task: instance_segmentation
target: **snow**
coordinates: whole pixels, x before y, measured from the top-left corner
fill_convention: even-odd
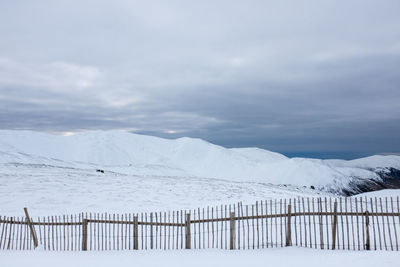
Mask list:
[[[311,185],[327,188],[337,188],[346,187],[353,177],[366,178],[377,178],[372,168],[392,167],[400,168],[400,156],[376,156],[349,161],[339,160],[324,160],[300,158],[288,158],[278,153],[256,148],[224,148],[199,139],[183,138],[172,140],[115,131],[102,131],[86,132],[68,136],[59,136],[27,131],[0,131],[0,215],[13,216],[24,216],[23,207],[28,207],[32,217],[73,214],[84,212],[131,213],[202,208],[209,205],[234,204],[240,202],[251,204],[258,200],[304,197],[334,196],[325,191],[309,189]],[[175,266],[242,266],[343,266],[399,266],[398,252],[374,251],[332,251],[298,248],[293,247],[253,250],[238,250],[125,251],[54,252],[42,251],[0,251],[1,266],[108,266]],[[356,197],[400,197],[400,190],[384,190],[360,195]],[[104,169],[106,173],[98,173],[95,169]]]
[[[11,164],[3,165],[0,171],[0,200],[2,204],[0,208],[0,215],[17,216],[23,215],[22,207],[28,207],[32,216],[75,214],[83,211],[90,212],[126,213],[130,212],[161,211],[177,209],[192,209],[209,205],[232,204],[242,201],[250,203],[260,200],[288,197],[309,196],[319,196],[320,192],[302,187],[288,187],[276,185],[250,182],[234,182],[225,180],[190,177],[139,175],[133,175],[108,172],[103,174],[96,172],[92,169],[64,168],[45,165],[22,165]]]
[[[367,169],[379,167],[393,167],[400,168],[400,156],[375,156],[351,161],[337,160],[320,160],[300,158],[288,158],[281,154],[257,148],[239,148],[227,149],[199,139],[183,138],[172,140],[117,131],[89,131],[68,136],[54,135],[28,131],[0,131],[0,163],[8,163],[14,160],[11,156],[18,156],[19,162],[32,163],[31,157],[41,157],[42,162],[75,166],[90,166],[95,165],[127,174],[144,175],[171,175],[226,179],[232,181],[244,181],[313,186],[323,186],[347,183],[349,175],[370,178],[376,177],[376,173]]]
[[[400,156],[375,156],[351,161],[337,160],[324,160],[300,158],[288,158],[281,154],[257,148],[235,148],[229,149],[209,143],[201,139],[183,138],[172,140],[118,131],[91,131],[65,136],[28,131],[16,131],[2,130],[0,137],[0,215],[15,216],[23,215],[22,208],[28,206],[33,216],[73,214],[83,212],[106,212],[117,213],[152,211],[162,211],[176,209],[192,209],[211,205],[234,204],[240,201],[244,203],[253,203],[257,200],[261,200],[281,198],[330,196],[326,191],[309,189],[312,185],[319,189],[335,189],[346,188],[354,177],[378,179],[377,174],[369,168],[381,167],[400,166]],[[105,173],[96,172],[96,169],[104,169]]]
[[[400,165],[399,156],[395,155],[375,155],[373,156],[367,157],[359,159],[349,160],[351,161],[341,160],[326,160],[325,162],[332,165],[332,166],[341,167],[365,168],[391,167],[399,169],[400,169]]]
[[[373,198],[378,197],[376,198],[383,197],[381,198],[385,197],[390,198],[390,197],[395,198],[400,197],[400,190],[398,189],[384,189],[386,190],[381,190],[377,191],[369,192],[356,195],[355,197],[362,197]]]
[[[232,267],[257,266],[288,266],[327,267],[348,266],[357,267],[380,266],[399,266],[399,257],[398,252],[376,251],[333,251],[297,248],[270,248],[270,249],[238,251],[209,250],[151,251],[132,251],[68,252],[24,251],[0,251],[0,254],[2,266],[11,266],[16,267],[23,266],[42,267],[93,266],[100,267],[121,266],[153,266],[178,267],[183,266],[198,267],[228,266]]]

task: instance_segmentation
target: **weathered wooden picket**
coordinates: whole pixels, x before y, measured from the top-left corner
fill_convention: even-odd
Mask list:
[[[184,211],[160,212],[133,214],[82,213],[77,215],[44,217],[32,220],[25,209],[26,216],[21,218],[0,216],[0,249],[26,250],[35,248],[37,243],[47,250],[92,250],[199,249],[253,249],[288,246],[295,246],[325,249],[358,250],[399,250],[400,232],[400,218],[399,197],[395,198],[303,198],[261,201],[251,205],[242,205],[242,203]]]

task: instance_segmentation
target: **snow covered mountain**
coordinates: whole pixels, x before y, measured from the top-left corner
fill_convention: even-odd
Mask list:
[[[320,190],[350,195],[356,193],[386,188],[400,188],[400,156],[375,156],[348,161],[344,160],[324,160],[301,158],[288,158],[281,154],[257,148],[237,148],[229,149],[209,143],[200,139],[182,138],[172,140],[118,131],[89,131],[68,136],[54,135],[28,131],[16,131],[2,130],[0,134],[0,168],[23,165],[56,167],[63,168],[78,168],[88,170],[102,169],[108,172],[130,175],[144,176],[149,175],[166,177],[171,176],[222,179],[226,181],[280,184],[297,186],[312,187]]]

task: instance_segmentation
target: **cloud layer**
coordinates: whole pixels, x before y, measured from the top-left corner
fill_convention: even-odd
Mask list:
[[[189,136],[202,138],[226,146],[257,146],[286,153],[365,153],[396,152],[400,150],[400,18],[400,5],[398,1],[325,1],[179,1],[53,1],[7,1],[0,5],[0,129],[31,129],[43,131],[66,132],[93,129],[121,129],[167,137]]]

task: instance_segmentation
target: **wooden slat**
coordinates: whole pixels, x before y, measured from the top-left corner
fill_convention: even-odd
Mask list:
[[[319,217],[319,221],[320,237],[320,248],[323,249],[324,249],[324,243],[323,234],[323,230],[322,213],[322,199],[320,198],[318,198],[318,209],[320,213]]]
[[[216,247],[215,246],[215,239],[214,234],[215,236],[214,227],[214,222],[213,220],[211,224],[212,240],[212,248]],[[211,219],[215,218],[214,217],[214,207],[211,207]]]
[[[6,223],[4,222],[4,218],[3,220],[1,215],[0,217],[0,225],[1,229],[0,242],[0,249],[2,249],[2,247],[4,232],[5,225]]]
[[[237,249],[240,250],[241,248],[241,220],[238,220],[237,223],[237,234],[236,232],[237,240]],[[240,204],[239,201],[236,205],[237,214],[240,216],[241,212],[240,208]]]
[[[66,235],[67,237],[66,232],[66,226],[64,223],[63,228],[63,249],[65,252],[66,248]],[[63,221],[61,222],[65,223],[66,222],[65,217],[65,215],[63,215]],[[39,226],[39,230],[40,232],[40,228]]]
[[[382,225],[383,233],[383,237],[385,248],[386,251],[387,249],[386,234],[385,229],[385,225],[384,216],[382,216]],[[379,198],[380,205],[381,211],[383,211],[382,198]]]
[[[391,250],[393,251],[393,246],[392,242],[391,229],[389,220],[389,216],[387,216],[387,220],[388,232],[390,243]],[[386,211],[388,214],[388,204],[387,197],[385,197],[385,203]]]
[[[355,250],[356,249],[355,240],[354,228],[353,221],[353,215],[351,215],[351,222],[352,236],[353,250]],[[352,213],[353,206],[352,203],[352,198],[349,198],[350,202],[350,212]]]
[[[257,249],[261,248],[260,247],[259,229],[259,219],[257,218],[256,221],[256,229],[257,233],[256,231],[257,237]],[[256,216],[258,217],[259,213],[258,215],[258,201],[256,201],[256,207],[255,205],[256,212]]]
[[[219,248],[219,226],[218,222],[220,221],[219,218],[218,210],[218,206],[215,207],[216,219],[217,219],[215,224],[216,226],[216,248]]]
[[[180,237],[181,249],[185,248],[184,247],[184,241],[183,239],[184,235],[183,230],[185,228],[181,227],[177,227],[177,232],[178,232],[180,228]],[[184,223],[185,221],[184,213],[181,209],[180,214],[182,215],[180,216],[181,220],[181,223]]]
[[[309,224],[308,223],[309,229],[309,245],[310,243],[309,247],[312,248],[312,236],[311,221],[311,217],[312,216],[308,215],[308,220]],[[310,206],[309,197],[307,197],[307,206],[308,214],[310,213]]]
[[[207,248],[206,247],[206,237],[205,239],[206,235],[205,228],[205,224],[203,221],[202,225],[203,233],[202,232],[203,240],[203,249]],[[204,220],[205,216],[205,208],[203,208],[202,211],[202,217]]]
[[[160,225],[164,222],[162,222],[163,217],[162,219],[162,213],[160,212],[158,212],[158,221],[161,224],[156,227],[158,227],[158,239],[159,237],[158,244],[158,249],[162,249],[163,245],[163,239],[162,237],[163,233],[163,227],[165,227],[164,225]]]
[[[54,218],[55,217],[51,216],[51,224],[52,222],[51,229],[51,250],[53,250],[54,252],[55,248],[55,242],[54,244],[55,239],[54,236],[55,238],[54,223]]]
[[[247,244],[249,250],[250,248],[250,229],[249,225],[248,212],[248,205],[246,205],[246,209],[247,223]]]
[[[334,213],[332,229],[332,250],[335,250],[336,248],[336,241],[337,225],[337,213],[336,215],[337,209],[337,201],[335,201],[334,204]]]
[[[282,218],[284,217],[281,217],[279,218],[280,222],[280,244],[282,248],[284,244],[283,243],[283,225]],[[282,215],[282,198],[279,202],[280,212]]]
[[[142,251],[145,247],[144,240],[144,227],[142,224],[141,229],[141,245]],[[141,213],[141,221],[143,221],[143,213]]]
[[[100,247],[102,252],[103,251],[105,250],[105,235],[106,237],[105,224],[103,223],[99,223],[100,227],[101,235],[100,233],[101,241],[101,242],[99,241],[101,245]],[[98,215],[98,218],[99,220],[104,218],[104,213],[102,213]]]
[[[369,225],[369,213],[367,210],[365,213],[365,220],[366,238],[365,249],[368,250],[370,250],[370,242]]]
[[[58,251],[59,249],[59,240],[58,229],[59,225],[55,225],[55,250]],[[57,216],[54,217],[54,222],[57,223]]]
[[[298,231],[297,216],[295,216],[291,215],[294,217],[294,222],[295,238],[295,245],[298,246]],[[297,203],[296,199],[293,199],[293,202],[294,214],[298,213],[297,212],[297,208],[296,201]]]
[[[190,217],[190,213],[187,213],[186,216],[186,223],[185,230],[186,228],[185,237],[185,242],[186,246],[185,247],[186,249],[190,249],[191,247],[191,230]]]
[[[275,247],[278,247],[278,230],[277,221],[277,217],[275,217],[275,240],[276,244],[275,242]],[[274,202],[275,214],[277,214],[277,202],[276,198]]]
[[[370,225],[372,221],[373,236],[374,242],[374,250],[376,250],[377,249],[376,240],[375,226],[374,219],[374,208],[372,200],[372,198],[370,198],[370,204],[371,208],[370,219],[371,217],[370,223]]]
[[[139,245],[139,238],[138,221],[138,217],[137,215],[133,217],[134,227],[133,231],[134,235],[134,241],[133,248],[134,250],[138,250],[139,248],[138,243]]]
[[[299,218],[299,232],[300,236],[299,234],[300,247],[304,246],[303,245],[303,239],[302,230],[303,232],[302,225],[302,219],[300,215]],[[302,213],[301,210],[301,205],[300,198],[297,198],[298,209],[300,214]]]
[[[121,240],[120,236],[121,238],[120,231],[120,223],[117,223],[116,226],[116,250],[120,250],[120,240],[121,242],[120,238]],[[118,213],[116,216],[117,221],[119,222],[120,217]]]
[[[28,212],[27,208],[25,206],[24,210],[26,218],[26,220],[30,229],[30,232],[34,241],[34,247],[36,248],[38,245],[38,241],[36,233],[34,228],[31,222],[31,219]]]
[[[224,242],[224,249],[228,249],[228,243],[227,245],[228,239],[227,241],[228,233],[228,228],[227,221],[222,221],[224,222],[221,222],[222,229],[221,229],[224,233],[224,240],[220,239]],[[226,217],[230,216],[227,214],[231,212],[231,205],[229,205],[229,210],[228,212],[227,205],[224,205],[224,212],[223,216]],[[221,206],[221,210],[223,208],[222,204]]]
[[[88,231],[88,224],[87,219],[84,219],[83,222],[83,234],[82,232],[83,236],[82,247],[82,251],[87,251],[87,247]]]
[[[82,244],[83,240],[83,234],[82,236],[83,230],[83,224],[84,214],[83,212],[78,214],[78,219],[77,221],[81,223],[77,225],[78,235],[77,233],[78,249],[79,251],[82,247],[79,245]]]
[[[157,224],[158,222],[158,217],[157,212],[154,213],[155,217],[155,223],[156,221],[155,229],[155,249],[159,248],[158,247],[158,229],[159,231],[158,227],[159,228]]]
[[[175,230],[173,227],[172,232],[172,249],[178,248],[175,246]],[[173,211],[172,214],[172,222],[174,225],[175,221],[175,211]]]
[[[105,223],[101,223],[103,224],[104,232],[104,250],[108,250],[109,248],[108,243],[109,239],[108,236],[109,232],[107,230],[108,226],[109,225]],[[103,213],[105,214],[102,214],[102,218],[104,215],[104,219],[107,219],[107,213]]]
[[[328,222],[329,214],[327,213],[328,209],[327,207],[328,201],[326,197],[324,199],[325,207],[326,217],[325,215],[326,229],[326,248],[328,249],[330,248],[329,239],[330,234],[329,233],[329,220]]]
[[[345,242],[344,229],[343,216],[340,216],[341,220],[341,225],[342,241],[342,249],[345,249]],[[342,206],[342,198],[340,198],[339,201],[339,205],[340,213],[344,212],[343,211]]]
[[[196,234],[197,236],[196,228],[196,224],[193,224],[193,231],[191,233],[191,238],[193,239],[193,243],[192,241],[193,245],[192,248],[195,249],[197,248],[197,243]],[[190,215],[194,218],[196,218],[196,210],[193,210],[193,216],[192,214]],[[191,211],[190,212],[191,214]]]
[[[10,217],[10,221],[11,219],[8,235],[7,246],[7,250],[11,249],[11,244],[13,229],[15,227],[12,227],[16,224],[13,223],[15,219],[13,218],[15,217]]]
[[[305,247],[308,247],[307,236],[307,225],[306,218],[305,205],[304,198],[302,198],[302,203],[303,213],[304,229],[304,235],[305,243]]]
[[[103,224],[100,224],[98,221],[97,223],[97,250],[103,250],[102,244],[103,240]],[[97,213],[97,216],[96,216],[99,221],[100,219],[100,213]]]
[[[164,250],[168,249],[167,248],[167,227],[165,224],[164,229]],[[167,214],[168,213],[164,212],[164,223],[168,222],[167,221]]]
[[[230,221],[230,250],[232,250],[236,247],[234,245],[235,235],[235,220],[233,218],[235,217],[235,213],[233,212],[231,212],[230,215],[231,220]]]
[[[168,251],[171,247],[170,243],[171,241],[171,226],[168,226],[168,241],[167,239],[168,247]],[[170,212],[169,210],[168,213],[168,222],[172,222],[169,220],[171,219]]]
[[[225,232],[224,229],[224,223],[226,223],[226,221],[221,221],[221,228],[220,233],[221,231],[220,241],[221,245],[220,246],[221,249],[227,248],[223,246],[225,246],[227,245],[226,242],[224,244],[224,234],[226,238],[227,232],[227,227],[225,227]],[[222,204],[220,207],[220,217],[222,218],[227,217],[227,214],[224,214],[224,209]],[[231,208],[229,205],[229,209]]]
[[[287,208],[288,217],[287,221],[286,230],[286,239],[285,246],[291,246],[291,205],[290,202]]]
[[[397,218],[398,216],[399,225],[400,227],[400,208],[399,201],[399,197],[397,197],[397,211],[398,215]]]
[[[347,240],[347,249],[350,250],[350,233],[349,222],[348,217],[350,216],[345,216],[346,220],[346,224]],[[347,214],[347,208],[348,204],[347,199],[349,198],[345,198],[344,205],[345,203],[345,211]]]
[[[365,247],[365,219],[363,206],[363,202],[362,197],[359,198],[360,208],[361,223],[362,227],[362,249],[366,248]]]
[[[314,248],[317,248],[317,239],[316,224],[315,215],[311,216],[313,217],[313,221],[314,235]],[[314,205],[315,200],[313,196],[312,201],[312,208],[314,214],[315,212],[315,203]]]
[[[268,202],[269,201],[265,200],[265,211],[266,219],[265,224],[266,240],[266,246],[268,249],[269,245],[269,241],[268,226]]]
[[[395,220],[395,216],[392,216],[393,226],[394,230],[394,234],[396,243],[396,249],[398,252],[399,248],[397,233]],[[394,210],[393,199],[394,198],[390,197],[391,207],[391,212],[394,213]]]
[[[264,237],[264,220],[265,219],[261,218],[261,227],[260,225],[261,233],[261,246],[263,249],[265,244]],[[260,210],[262,218],[264,216],[263,201],[260,201]],[[285,206],[286,208],[286,205]]]
[[[377,214],[378,214],[378,208],[377,199],[375,196],[375,208],[376,212],[375,214],[376,222],[378,230],[379,242],[380,250],[382,250],[381,234],[379,220],[379,218]]]
[[[255,249],[255,245],[256,247],[255,242],[256,238],[255,237],[255,230],[254,215],[254,205],[251,205],[251,212],[252,218],[251,222],[252,226],[252,249]]]
[[[44,250],[47,250],[47,240],[46,236],[47,238],[46,233],[46,226],[44,223],[43,228],[43,244]],[[43,222],[47,221],[46,220],[46,217],[43,217]]]
[[[18,229],[18,225],[16,223],[14,227],[13,226],[12,240],[11,249],[14,249],[16,241],[15,238],[16,238],[15,235],[15,231],[16,233]],[[15,216],[14,219],[16,221],[18,221],[18,217],[16,218]]]

